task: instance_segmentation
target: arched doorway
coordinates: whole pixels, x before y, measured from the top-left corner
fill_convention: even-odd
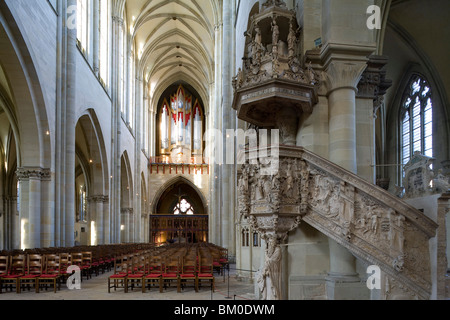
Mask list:
[[[180,177],[167,186],[162,188],[153,207],[153,213],[150,217],[150,242],[157,244],[172,243],[193,243],[208,242],[208,224],[209,218],[207,212],[204,197],[200,192],[189,180]]]

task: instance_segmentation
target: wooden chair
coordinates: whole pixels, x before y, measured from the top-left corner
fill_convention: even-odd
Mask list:
[[[83,277],[86,277],[86,279],[89,279],[89,267],[84,264],[83,259],[83,253],[81,252],[74,252],[72,253],[71,254],[71,265],[73,265],[78,266],[81,272],[81,281],[83,281]]]
[[[125,280],[125,285],[127,289],[126,292],[128,292],[128,288],[131,288],[133,290],[137,283],[138,284],[143,285],[143,279],[146,274],[147,270],[147,261],[146,257],[143,253],[142,255],[137,255],[132,257],[131,264],[132,262],[131,272],[129,272]]]
[[[70,253],[65,252],[61,252],[60,254],[59,252],[59,257],[60,269],[61,277],[60,281],[64,283],[68,278],[70,276],[67,272],[68,268],[70,267],[72,263],[71,261],[71,257]]]
[[[180,277],[180,286],[183,291],[185,286],[190,282],[192,282],[196,292],[198,292],[197,281],[197,261],[196,257],[190,256],[186,256],[182,258],[182,263]]]
[[[11,291],[14,284],[17,294],[20,291],[19,286],[19,278],[25,275],[26,269],[26,254],[16,254],[10,257],[10,261],[8,273],[6,276],[3,276],[0,282],[0,291],[4,286],[5,288],[9,287]]]
[[[180,280],[179,276],[180,272],[180,260],[178,256],[168,256],[170,257],[166,257],[166,260],[164,264],[164,269],[161,280],[162,281],[162,285],[160,289],[161,294],[163,291],[163,286],[166,290],[169,286],[170,288],[171,283],[176,282],[177,284],[177,292],[180,293],[181,291],[180,284]]]
[[[26,286],[30,289],[30,286],[34,286],[37,294],[39,292],[37,284],[38,282],[38,278],[42,275],[43,271],[43,258],[41,254],[27,254],[27,262],[26,275],[19,277],[19,284],[18,288],[17,293],[21,293],[22,286]]]
[[[9,272],[9,265],[10,257],[6,255],[5,256],[1,255],[3,256],[0,256],[0,295],[2,292],[2,284],[1,282],[3,277],[4,277],[8,276]]]
[[[84,269],[84,273],[87,279],[93,278],[92,277],[92,273],[95,272],[98,276],[98,271],[96,270],[95,269],[92,263],[93,263],[93,253],[91,252],[83,252],[81,253],[82,257],[82,273]]]
[[[199,262],[199,267],[197,277],[197,285],[198,291],[201,287],[201,282],[206,281],[210,283],[211,289],[214,293],[215,289],[215,278],[213,273],[214,269],[213,261],[212,257],[200,257]]]
[[[147,262],[148,270],[147,274],[143,277],[142,292],[145,293],[147,288],[150,290],[152,285],[157,286],[162,293],[162,283],[163,265],[162,261],[161,256],[157,255],[153,256],[154,255],[147,255]]]
[[[44,269],[43,274],[38,277],[37,282],[37,292],[39,294],[40,286],[46,284],[44,285],[52,284],[55,294],[57,291],[57,289],[60,290],[60,282],[62,274],[61,273],[60,257],[55,254],[48,254],[44,256]]]
[[[109,277],[108,278],[108,293],[111,293],[110,289],[113,288],[115,292],[119,287],[124,288],[125,293],[127,292],[126,281],[129,271],[131,268],[129,259],[125,256],[121,256],[123,257],[117,257],[115,258],[114,267],[114,274]]]

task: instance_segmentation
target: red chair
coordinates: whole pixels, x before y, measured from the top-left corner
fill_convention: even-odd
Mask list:
[[[185,256],[183,258],[180,276],[180,283],[181,289],[185,289],[183,288],[188,284],[186,283],[192,282],[196,292],[198,292],[197,281],[197,261],[196,256]]]
[[[147,270],[147,262],[146,255],[142,254],[143,255],[137,255],[132,258],[132,263],[131,272],[129,272],[125,280],[126,292],[128,292],[128,288],[131,288],[133,290],[136,285],[137,284],[141,284],[139,285],[143,286],[143,279],[146,274]]]
[[[8,276],[9,270],[9,265],[10,257],[8,256],[0,256],[0,295],[2,292],[2,283],[1,285],[2,278]]]
[[[129,260],[126,256],[122,256],[122,257],[115,258],[114,265],[114,274],[109,277],[108,278],[108,293],[110,293],[110,289],[114,287],[114,292],[115,291],[120,287],[124,288],[125,293],[127,292],[126,281],[128,274],[131,269],[131,264]]]
[[[24,285],[28,287],[34,286],[37,294],[39,292],[37,283],[38,279],[43,273],[43,259],[42,255],[38,254],[27,254],[27,263],[26,274],[20,277],[19,278],[19,285],[16,293],[21,293],[22,287]]]
[[[12,292],[12,286],[14,285],[18,294],[20,290],[19,285],[19,278],[25,275],[26,269],[26,254],[17,254],[10,257],[10,261],[9,268],[7,275],[2,276],[0,283],[0,293],[3,287],[9,287]]]
[[[160,292],[162,292],[162,282],[163,266],[162,261],[160,256],[156,256],[148,255],[147,258],[147,262],[148,270],[147,274],[143,277],[142,292],[145,293],[147,288],[150,290],[153,285],[159,287]]]
[[[211,289],[214,293],[215,289],[215,278],[213,273],[214,269],[213,261],[212,257],[200,257],[199,268],[197,276],[197,288],[199,289],[201,288],[201,284],[204,280],[210,283]]]
[[[181,291],[180,284],[180,280],[179,276],[180,272],[180,260],[178,256],[171,256],[166,258],[166,261],[164,265],[164,269],[161,280],[162,281],[162,285],[160,289],[161,294],[163,291],[163,286],[166,290],[169,286],[170,288],[171,283],[176,282],[177,284],[177,292],[180,293]]]

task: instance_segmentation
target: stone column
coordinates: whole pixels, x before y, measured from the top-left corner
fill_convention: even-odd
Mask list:
[[[101,195],[96,195],[98,196],[93,196],[88,199],[90,211],[89,213],[90,219],[90,228],[94,227],[94,230],[90,230],[91,235],[90,240],[91,245],[95,245],[104,244],[104,229],[103,225],[104,219],[103,214],[104,216],[104,203],[105,197]],[[94,222],[94,224],[91,223]]]
[[[45,170],[40,168],[19,168],[17,171],[17,177],[19,181],[21,194],[20,215],[20,233],[21,241],[20,248],[25,249],[41,248],[41,218],[42,214],[41,205],[41,179],[49,177],[49,170]]]
[[[29,241],[25,248],[40,248],[41,214],[41,180],[40,176],[38,172],[28,172],[29,185],[28,196],[29,197],[28,210],[29,210],[28,217],[29,224],[27,229],[23,230],[28,233],[28,239]]]
[[[76,62],[78,53],[77,44],[77,30],[72,18],[77,13],[71,8],[76,8],[77,4],[77,0],[68,0],[60,6],[60,13],[58,16],[58,39],[57,44],[58,48],[57,67],[56,117],[55,122],[56,133],[55,142],[55,220],[54,229],[57,246],[74,246],[75,213],[75,131],[76,121],[75,117],[76,101],[76,77],[77,73]]]
[[[223,245],[222,224],[222,213],[223,211],[221,193],[222,195],[222,185],[221,178],[222,174],[219,163],[222,163],[223,159],[216,159],[214,149],[214,147],[219,145],[214,139],[221,139],[221,136],[213,137],[204,137],[210,141],[214,141],[214,145],[209,146],[211,151],[209,155],[210,161],[210,184],[211,188],[210,192],[211,206],[210,217],[210,236],[211,242],[219,245]],[[221,49],[223,44],[222,41],[222,34],[223,26],[221,20],[215,27],[215,67],[214,100],[211,106],[212,111],[210,113],[213,117],[209,132],[213,134],[220,131],[222,129],[221,122],[222,115],[221,106],[222,93],[221,78],[221,71],[222,67],[221,60],[222,56]]]
[[[329,157],[338,165],[356,174],[357,170],[356,145],[356,98],[357,86],[363,72],[367,65],[365,62],[339,61],[332,61],[326,70],[326,77],[328,90],[329,110]]]
[[[143,196],[141,193],[142,176],[141,175],[141,157],[143,146],[142,131],[144,128],[143,123],[143,119],[145,119],[143,110],[145,105],[144,100],[144,80],[138,75],[135,80],[135,122],[134,126],[135,130],[135,158],[134,177],[135,175],[134,184],[134,192],[133,196],[134,202],[135,218],[133,225],[133,242],[141,242],[141,230],[140,226],[141,222],[140,215],[141,217],[141,199]]]
[[[120,78],[119,72],[121,43],[120,36],[123,26],[122,11],[113,11],[112,24],[112,65],[112,79],[111,84],[112,106],[111,133],[112,140],[111,151],[111,165],[110,206],[109,210],[110,214],[110,243],[120,243],[121,227],[120,194],[121,176],[120,178],[121,156],[120,140],[121,134],[120,130],[121,122],[121,103],[120,99],[121,95],[119,86]]]
[[[221,222],[222,246],[228,247],[230,256],[235,256],[236,253],[234,237],[231,236],[232,226],[234,219],[234,215],[235,189],[234,180],[235,160],[232,165],[226,161],[227,156],[231,156],[227,152],[227,141],[235,138],[228,135],[227,130],[235,130],[235,124],[232,120],[232,115],[236,113],[232,108],[232,94],[233,96],[231,71],[232,65],[232,30],[231,12],[232,0],[223,0],[223,26],[222,49],[222,100],[222,125],[221,127],[223,142],[222,146],[223,150],[223,164],[221,168],[222,204],[222,217]]]
[[[109,208],[110,210],[109,201],[109,197],[104,195],[103,200],[103,215],[102,213],[103,219],[102,223],[103,229],[103,235],[101,236],[103,239],[103,244],[111,244],[110,236],[111,232],[110,220],[110,213]]]
[[[449,259],[448,259],[450,252],[450,242],[447,233],[450,218],[447,216],[450,211],[450,193],[446,192],[438,200],[437,224],[439,225],[437,233],[437,300],[443,300],[447,298],[446,293],[446,287],[449,283],[446,276],[448,271],[450,268]]]
[[[368,66],[362,76],[358,86],[358,90],[356,102],[356,119],[358,166],[358,175],[363,178],[372,183],[376,183],[385,189],[389,188],[389,179],[385,179],[385,167],[381,166],[385,164],[385,141],[386,137],[385,130],[385,113],[384,96],[386,92],[392,85],[392,81],[386,79],[386,70],[383,69],[387,65],[388,57],[373,55],[369,57]],[[376,123],[378,116],[380,112],[380,146],[381,154],[379,155],[380,163],[376,162]],[[378,167],[371,165],[382,165]]]
[[[364,61],[342,61],[338,60],[330,62],[326,70],[326,82],[328,90],[329,110],[329,156],[332,161],[338,165],[351,172],[357,174],[358,169],[357,164],[356,111],[356,98],[357,86],[360,80],[361,76],[367,65]],[[330,271],[327,280],[327,295],[329,299],[334,300],[353,298],[358,298],[360,290],[364,289],[360,285],[356,270],[355,257],[345,248],[340,245],[330,238],[329,240],[330,258]]]
[[[100,21],[100,9],[99,0],[93,0],[93,31],[92,29],[93,37],[93,70],[96,76],[99,77],[99,72],[100,58],[99,60],[100,52],[100,29],[99,25]]]
[[[10,212],[10,219],[11,225],[10,230],[11,238],[11,243],[10,248],[13,249],[20,249],[21,247],[21,239],[20,218],[20,211],[21,210],[17,211],[17,203],[19,200],[18,198],[15,198],[15,201],[13,201],[14,207],[11,207]],[[20,200],[21,201],[22,196],[21,198],[20,196]],[[21,203],[20,202],[19,207],[20,207]],[[20,185],[20,180],[19,183]]]

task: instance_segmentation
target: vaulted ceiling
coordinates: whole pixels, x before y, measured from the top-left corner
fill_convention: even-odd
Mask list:
[[[138,71],[148,83],[151,90],[150,95],[161,93],[166,88],[177,81],[183,81],[189,83],[203,96],[208,95],[209,85],[214,81],[215,41],[215,26],[221,22],[221,1],[217,0],[133,0],[126,2],[125,12],[129,33],[132,34],[136,52],[139,58]]]

